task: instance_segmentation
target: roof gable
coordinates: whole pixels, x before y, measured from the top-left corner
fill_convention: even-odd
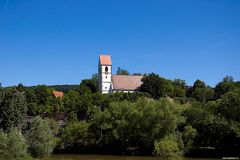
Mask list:
[[[100,55],[99,58],[99,65],[112,65],[111,59],[110,55]]]

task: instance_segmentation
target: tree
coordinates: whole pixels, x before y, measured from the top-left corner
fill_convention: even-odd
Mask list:
[[[82,121],[78,122],[71,122],[66,125],[63,131],[63,132],[60,137],[61,137],[63,143],[65,148],[72,148],[76,145],[84,145],[84,143],[86,140],[88,134],[88,130],[89,124],[85,121]]]
[[[19,83],[17,87],[16,86],[17,91],[22,92],[24,92],[25,89],[23,84],[21,83]]]
[[[31,88],[27,88],[24,94],[26,98],[28,109],[28,115],[33,116],[38,116],[36,115],[40,114],[40,112],[37,102],[37,97],[33,89]]]
[[[80,94],[85,94],[96,93],[98,89],[98,85],[97,87],[96,82],[90,79],[83,79],[85,80],[81,80],[83,81],[81,82],[78,90]]]
[[[129,71],[125,69],[123,69],[119,67],[118,67],[117,71],[117,75],[130,75]]]
[[[25,139],[21,133],[20,131],[15,128],[16,129],[11,130],[8,134],[6,133],[0,132],[0,159],[3,160],[26,160],[28,156],[26,140]]]
[[[98,88],[99,82],[99,77],[97,73],[95,73],[94,75],[93,73],[91,80],[95,86],[97,91],[99,90],[99,86]]]
[[[48,103],[49,98],[52,96],[51,90],[45,85],[39,85],[35,87],[34,90],[36,97],[36,98],[38,105],[42,105],[46,106]]]
[[[52,132],[50,127],[49,126],[47,121],[42,119],[42,118],[38,116],[34,118],[29,130],[27,130],[26,134],[26,138],[29,145],[29,150],[32,156],[38,158],[49,157],[53,150],[55,145],[55,139]]]
[[[193,87],[190,88],[190,97],[194,98],[198,101],[202,103],[206,103],[208,101],[213,99],[214,93],[213,89],[207,86],[206,86],[205,82],[204,82],[200,80],[196,80],[194,83]]]
[[[185,97],[186,95],[186,87],[187,89],[186,85],[186,82],[183,80],[179,79],[175,79],[172,83],[173,83],[173,97]]]
[[[120,153],[125,152],[130,152],[128,148],[135,148],[135,152],[140,152],[143,154],[150,154],[153,150],[153,146],[154,140],[162,138],[169,134],[174,132],[177,128],[177,124],[183,122],[182,116],[178,115],[179,111],[176,104],[172,103],[165,99],[157,101],[150,101],[141,99],[134,103],[125,101],[121,102],[112,102],[103,112],[99,112],[96,116],[94,122],[95,128],[94,132],[98,133],[100,138],[100,143],[104,146],[111,149],[112,152]]]
[[[230,91],[232,91],[237,88],[237,83],[235,83],[233,77],[229,76],[225,76],[227,77],[224,77],[222,81],[217,84],[215,88],[215,95],[216,99],[219,98],[226,93]]]
[[[5,89],[1,92],[0,99],[0,119],[2,119],[0,123],[1,128],[6,131],[10,131],[12,129],[16,127],[19,129],[21,129],[24,127],[27,114],[27,106],[25,98],[23,94],[24,93],[19,92],[14,89]]]
[[[185,125],[184,130],[182,134],[182,138],[185,146],[184,149],[186,153],[190,151],[190,149],[192,149],[194,141],[195,137],[196,139],[197,134],[197,130],[191,126],[189,125],[187,126],[186,127]]]
[[[143,84],[141,85],[140,89],[142,92],[146,92],[150,94],[153,97],[151,98],[157,99],[161,97],[170,96],[172,96],[172,93],[173,87],[170,81],[165,79],[161,77],[158,74],[152,73],[151,74],[145,75],[144,76],[142,79]]]
[[[132,73],[132,75],[137,76],[141,76],[143,74],[139,73]]]
[[[227,93],[220,98],[217,102],[216,111],[215,109],[215,114],[218,114],[226,118],[226,119],[235,121],[240,122],[240,89],[239,89]]]

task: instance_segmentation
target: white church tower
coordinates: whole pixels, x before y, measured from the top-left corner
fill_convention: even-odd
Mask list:
[[[111,59],[110,55],[100,55],[99,58],[99,63],[98,68],[99,68],[98,72],[99,78],[99,89],[102,94],[107,94],[112,92],[112,66]]]

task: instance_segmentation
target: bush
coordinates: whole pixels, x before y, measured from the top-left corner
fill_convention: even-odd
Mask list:
[[[154,152],[156,156],[160,156],[164,158],[178,157],[177,156],[179,155],[180,151],[178,145],[179,144],[172,139],[167,137],[168,138],[165,138],[159,141],[155,141],[154,144]]]
[[[24,160],[28,158],[30,159],[27,152],[27,146],[26,141],[21,132],[16,129],[14,129],[8,134],[1,132],[0,133],[0,159],[3,160]]]
[[[49,157],[53,150],[55,145],[55,139],[49,126],[47,121],[42,119],[40,119],[42,118],[38,116],[36,117],[35,117],[29,129],[26,134],[26,138],[28,142],[29,146],[29,150],[33,157],[43,158],[44,157]]]

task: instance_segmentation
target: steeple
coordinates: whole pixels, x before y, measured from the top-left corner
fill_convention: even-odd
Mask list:
[[[99,78],[99,89],[102,94],[106,94],[111,92],[112,88],[111,85],[112,87],[112,64],[110,55],[100,55],[99,58],[99,64],[98,68],[99,68],[98,72]]]

